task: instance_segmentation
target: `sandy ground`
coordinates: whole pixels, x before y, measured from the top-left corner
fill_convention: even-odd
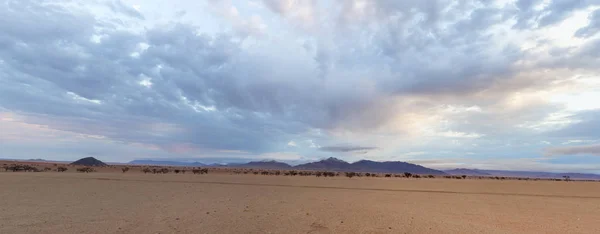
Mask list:
[[[179,174],[145,174],[132,172],[123,174],[118,172],[74,173],[42,172],[38,173],[16,172],[0,172],[0,233],[600,233],[600,182],[513,181],[386,178],[331,178],[212,174],[207,175]]]

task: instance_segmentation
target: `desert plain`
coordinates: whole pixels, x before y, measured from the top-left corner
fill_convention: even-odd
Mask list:
[[[138,167],[124,173],[116,166],[108,168],[100,168],[94,173],[77,173],[73,167],[66,172],[0,172],[0,233],[562,233],[600,233],[600,182],[564,181],[486,180],[474,179],[458,180],[438,178],[383,178],[357,177],[271,176],[248,174],[236,174],[226,170],[212,171],[208,174],[143,174]]]

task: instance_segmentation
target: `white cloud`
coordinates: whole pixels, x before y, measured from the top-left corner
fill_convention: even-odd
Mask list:
[[[452,138],[480,138],[484,136],[484,135],[476,133],[457,132],[455,131],[446,131],[444,132],[440,132],[436,134],[436,136]]]
[[[320,148],[320,145],[316,144],[313,140],[308,140],[306,141],[307,143],[309,148]]]

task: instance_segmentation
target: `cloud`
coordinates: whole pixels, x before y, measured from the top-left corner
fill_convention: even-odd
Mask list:
[[[254,36],[259,36],[263,34],[267,27],[264,23],[262,18],[258,15],[246,16],[241,14],[237,7],[229,1],[209,1],[209,7],[215,15],[223,18],[230,23],[234,31],[239,35],[243,37]]]
[[[580,154],[587,155],[591,155],[600,156],[600,144],[593,144],[591,145],[581,145],[573,146],[557,147],[553,147],[546,149],[545,154],[549,156],[568,155],[576,155]]]
[[[143,15],[136,9],[132,6],[129,6],[124,3],[120,0],[115,0],[106,4],[110,7],[110,9],[116,13],[118,13],[126,15],[130,17],[132,17],[143,20],[145,19]]]
[[[367,152],[373,150],[378,149],[378,147],[373,147],[353,146],[323,146],[325,147],[320,147],[319,150],[327,152],[344,152],[342,153],[351,152]]]
[[[574,36],[582,38],[585,38],[590,37],[600,32],[600,9],[598,9],[594,11],[588,16],[589,21],[590,21],[588,25],[579,29],[576,31]]]
[[[543,13],[541,17],[539,17],[538,26],[543,27],[548,26],[560,22],[566,18],[571,14],[572,14],[574,10],[580,9],[588,6],[587,2],[592,2],[594,1],[576,0],[552,0],[542,11]]]
[[[572,123],[559,129],[547,133],[549,136],[558,137],[579,138],[586,139],[598,137],[600,135],[596,134],[600,131],[600,124],[597,119],[600,118],[600,110],[590,110],[588,111],[581,111],[570,117],[573,119]]]
[[[262,1],[263,8],[231,1],[209,1],[206,7],[187,7],[184,17],[164,19],[165,15],[183,15],[181,9],[144,2],[144,15],[122,1],[110,1],[108,6],[80,5],[59,1],[46,2],[34,0],[4,1],[0,14],[0,85],[0,110],[23,123],[69,133],[103,137],[101,141],[160,149],[168,155],[219,154],[223,152],[245,152],[254,156],[281,152],[318,157],[329,152],[367,152],[377,148],[351,145],[376,145],[381,158],[391,157],[402,152],[430,151],[431,147],[451,151],[461,147],[463,152],[478,152],[502,148],[509,141],[562,142],[561,138],[590,139],[598,136],[593,113],[569,109],[567,102],[550,101],[561,95],[594,91],[600,84],[583,82],[579,77],[598,74],[600,40],[594,36],[596,16],[590,16],[590,24],[570,28],[567,40],[548,32],[582,12],[593,9],[595,2],[550,1],[548,5],[540,1],[519,1],[515,3],[468,1],[332,1],[330,5],[312,1]],[[17,131],[10,134],[12,138],[26,137],[28,133],[20,137]],[[514,154],[535,152],[529,148]],[[581,36],[571,41],[572,34]]]
[[[314,27],[318,27],[318,23],[319,17],[317,7],[317,1],[313,0],[298,1],[290,0],[262,0],[263,4],[270,10],[274,13],[279,15],[290,20],[294,25],[304,29],[309,29]]]

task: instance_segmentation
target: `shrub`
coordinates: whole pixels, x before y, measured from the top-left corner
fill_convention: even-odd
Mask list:
[[[204,173],[208,174],[208,169],[206,168],[200,168],[196,169],[192,169],[193,174],[206,174]],[[256,174],[258,174],[258,172],[253,172]]]
[[[148,168],[144,168],[143,167],[142,172],[144,172],[144,174],[151,172],[152,172],[152,170]]]
[[[82,168],[78,168],[76,169],[78,172],[85,173],[83,172],[87,173],[94,172],[96,171],[92,168],[90,167],[84,167]]]
[[[124,173],[128,171],[129,171],[130,168],[129,167],[126,167],[122,168],[122,170],[123,174]]]
[[[391,174],[385,174],[385,177],[391,177]]]
[[[351,178],[357,175],[357,173],[353,172],[345,172],[346,177],[347,177]]]
[[[466,175],[462,175],[462,179],[466,179],[467,176]]]
[[[407,172],[405,172],[404,175],[404,177],[409,178],[413,175],[412,174]]]
[[[27,172],[40,172],[41,170],[35,167],[27,165],[20,165],[15,164],[8,166],[4,166],[5,171],[9,171],[10,170],[14,172],[26,171]]]
[[[60,166],[55,170],[58,172],[63,172],[68,170],[68,168],[61,166]]]

